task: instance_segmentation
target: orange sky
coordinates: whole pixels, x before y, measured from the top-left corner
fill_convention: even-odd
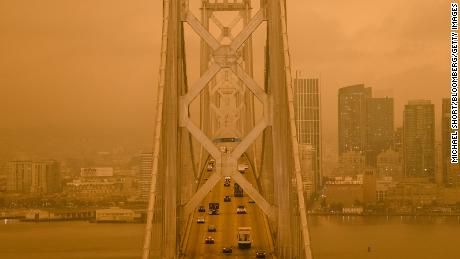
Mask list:
[[[146,137],[152,126],[154,91],[157,81],[161,26],[161,0],[1,0],[0,8],[0,128],[29,130],[49,128],[113,128],[125,134],[141,131]],[[403,106],[409,99],[425,98],[433,100],[436,106],[437,123],[439,128],[440,99],[449,95],[449,0],[392,0],[380,1],[358,0],[289,0],[288,5],[288,26],[293,67],[310,74],[320,75],[322,81],[323,99],[324,138],[335,148],[337,137],[337,89],[350,84],[363,83],[373,87],[375,95],[392,93],[395,98],[396,125],[402,125],[401,117]]]

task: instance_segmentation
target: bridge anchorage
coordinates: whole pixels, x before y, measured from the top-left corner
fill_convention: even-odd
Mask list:
[[[154,140],[152,177],[142,259],[155,258],[217,258],[222,255],[222,247],[236,247],[236,227],[253,227],[253,249],[265,249],[269,257],[276,258],[312,258],[303,190],[302,182],[294,113],[293,95],[286,22],[286,0],[262,0],[257,2],[249,0],[201,0],[201,21],[194,15],[187,0],[163,0],[163,22],[160,73],[157,102],[157,113]],[[188,43],[184,31],[187,25],[201,39],[200,52],[200,78],[193,82],[189,82],[186,65],[194,62],[187,59],[185,50]],[[208,215],[196,210],[206,202],[224,198],[233,188],[224,188],[220,183],[224,177],[232,180],[244,190],[244,198],[236,197],[230,202],[221,204],[221,215]],[[253,35],[258,29],[265,33],[263,86],[254,79]],[[211,235],[205,231],[206,225],[196,225],[197,216],[212,223],[215,231],[215,245],[206,245],[204,238]],[[237,215],[232,208],[249,199],[256,204],[248,205],[248,215]],[[235,256],[254,257],[248,250],[233,249]],[[221,13],[234,15],[230,23],[225,25],[219,17]],[[242,174],[237,170],[242,163],[249,165],[246,173]],[[257,6],[257,12],[253,15],[253,6]],[[218,30],[217,34],[211,30],[212,26]]]

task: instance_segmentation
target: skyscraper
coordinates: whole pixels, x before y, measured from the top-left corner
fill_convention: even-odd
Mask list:
[[[61,191],[60,173],[59,164],[55,161],[52,160],[48,161],[32,162],[31,187],[31,192],[36,193],[55,193]]]
[[[415,100],[410,102],[405,107],[403,118],[403,129],[404,133],[403,142],[403,160],[405,177],[426,177],[434,181],[435,161],[435,133],[434,110],[434,105],[428,100]]]
[[[298,71],[294,80],[295,107],[295,111],[297,131],[298,141],[300,145],[311,145],[311,156],[312,161],[311,165],[313,174],[314,192],[320,189],[321,185],[321,179],[322,175],[321,170],[322,149],[321,142],[321,118],[320,105],[321,101],[320,94],[320,86],[318,78],[300,78]]]
[[[7,191],[14,192],[30,192],[31,190],[32,163],[31,161],[9,161],[6,166],[7,170]]]
[[[362,84],[355,85],[339,88],[338,99],[338,116],[339,152],[340,157],[344,152],[351,151],[363,152],[366,150],[368,129],[367,112],[367,99],[372,97],[371,87],[366,87]]]
[[[393,142],[394,122],[394,114],[393,109],[394,105],[393,98],[386,97],[382,98],[368,98],[367,103],[367,121],[368,129],[367,131],[368,135],[367,139],[366,158],[369,165],[375,166],[378,154],[390,148],[391,148]]]

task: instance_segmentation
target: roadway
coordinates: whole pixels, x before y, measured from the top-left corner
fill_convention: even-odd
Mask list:
[[[269,253],[271,249],[268,233],[263,213],[255,203],[249,203],[249,198],[245,192],[243,197],[234,197],[233,192],[233,178],[229,187],[224,187],[224,179],[221,179],[212,190],[204,199],[200,205],[206,207],[206,212],[198,212],[198,208],[195,208],[194,214],[184,258],[255,258],[256,250],[265,250],[267,254],[266,258],[273,258]],[[252,247],[249,249],[239,249],[237,242],[237,231],[238,227],[251,227]],[[219,215],[209,215],[208,202],[219,202],[220,206]],[[254,175],[249,168],[243,176],[255,186],[257,186]],[[244,205],[248,214],[237,214],[236,212],[238,205]],[[212,173],[205,171],[202,178],[201,185],[214,172],[215,168]],[[222,247],[232,247],[232,254],[222,254]],[[208,236],[214,237],[215,244],[205,244],[205,238]],[[207,232],[209,224],[216,226],[216,232]],[[198,224],[196,219],[200,217],[205,218],[205,224]],[[231,197],[231,202],[224,202],[223,197],[227,195]]]

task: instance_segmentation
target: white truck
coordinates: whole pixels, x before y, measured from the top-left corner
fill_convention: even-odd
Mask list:
[[[247,249],[251,248],[252,241],[251,236],[251,227],[238,227],[238,235],[237,233],[238,247],[241,249]]]

